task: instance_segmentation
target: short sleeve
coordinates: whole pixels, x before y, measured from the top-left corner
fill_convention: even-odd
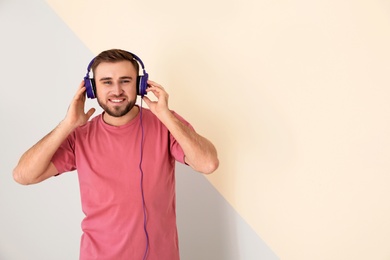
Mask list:
[[[181,163],[185,164],[185,156],[184,152],[179,144],[173,136],[172,134],[169,134],[170,140],[170,150],[172,155],[175,159],[177,161]],[[188,122],[182,117],[176,113],[177,112],[172,111],[175,116],[185,125],[189,127],[191,129],[195,131],[191,124]]]
[[[58,149],[53,156],[51,161],[55,166],[57,169],[59,174],[66,172],[72,171],[76,169],[75,156],[75,151],[74,147],[75,143],[75,136],[74,132],[67,137],[67,138],[61,145]]]

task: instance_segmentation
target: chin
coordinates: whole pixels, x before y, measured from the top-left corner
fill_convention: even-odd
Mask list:
[[[111,108],[110,108],[105,105],[100,104],[100,105],[107,114],[114,117],[120,117],[124,116],[130,112],[134,106],[135,105],[135,101],[130,103],[124,108],[117,107]]]

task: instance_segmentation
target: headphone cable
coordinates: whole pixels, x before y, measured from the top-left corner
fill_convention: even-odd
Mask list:
[[[139,167],[141,176],[140,186],[141,190],[142,200],[143,211],[144,219],[144,226],[143,226],[145,234],[146,239],[146,243],[145,252],[143,258],[143,260],[147,259],[147,255],[149,248],[149,237],[147,229],[147,216],[145,199],[144,195],[143,184],[143,179],[144,175],[142,167],[143,157],[143,151],[144,135],[144,131],[142,119],[142,99],[141,97],[140,113],[140,117],[141,135],[141,150]]]

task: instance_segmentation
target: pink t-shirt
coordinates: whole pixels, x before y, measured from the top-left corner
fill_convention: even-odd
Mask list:
[[[60,173],[77,170],[79,179],[82,207],[85,217],[82,223],[83,234],[81,239],[80,260],[98,259],[103,260],[142,260],[147,246],[147,240],[144,228],[144,211],[141,187],[141,171],[139,166],[141,159],[141,138],[140,113],[132,121],[125,125],[117,127],[106,124],[101,114],[94,118],[85,125],[78,128],[68,137],[53,157],[52,161]],[[147,109],[142,109],[143,132],[144,136],[142,163],[144,200],[146,205],[147,219],[147,230],[149,241],[147,260],[179,260],[178,238],[176,224],[175,181],[175,160],[184,163],[184,154],[180,146],[162,123]],[[191,127],[183,118],[175,114],[182,122]]]

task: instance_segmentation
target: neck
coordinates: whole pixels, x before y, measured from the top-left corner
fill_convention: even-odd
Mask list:
[[[105,112],[103,114],[103,121],[107,124],[114,126],[121,126],[126,124],[132,120],[136,117],[140,109],[137,105],[134,105],[132,109],[126,114],[125,115],[120,117],[116,117],[112,116]]]

